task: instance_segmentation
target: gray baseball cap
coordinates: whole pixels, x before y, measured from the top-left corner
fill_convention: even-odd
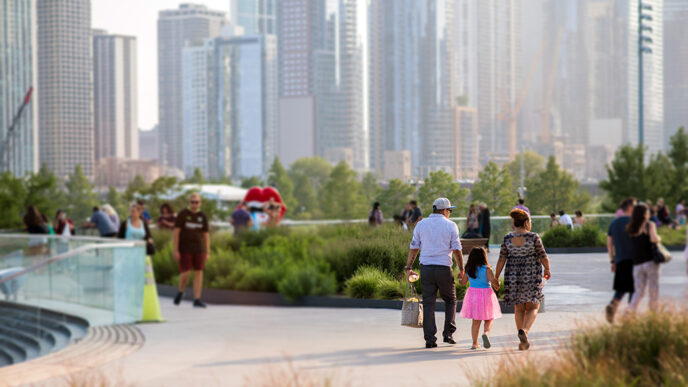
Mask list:
[[[453,209],[457,207],[451,205],[449,199],[445,198],[439,198],[435,200],[432,207],[438,210],[451,209]]]

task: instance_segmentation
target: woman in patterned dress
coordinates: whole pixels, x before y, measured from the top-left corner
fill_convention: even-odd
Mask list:
[[[531,223],[529,214],[520,209],[513,209],[510,214],[514,231],[505,236],[501,249],[495,275],[498,279],[506,264],[504,279],[505,296],[504,300],[507,305],[515,305],[515,318],[518,331],[518,337],[520,341],[519,350],[527,350],[530,346],[528,334],[536,318],[541,302],[545,299],[542,290],[544,284],[541,278],[550,279],[550,263],[540,238],[538,234],[531,232]]]

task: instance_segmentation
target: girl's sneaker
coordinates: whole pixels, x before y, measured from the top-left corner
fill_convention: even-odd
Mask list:
[[[483,347],[487,349],[491,348],[491,344],[489,338],[486,334],[483,334],[482,337],[483,343]]]

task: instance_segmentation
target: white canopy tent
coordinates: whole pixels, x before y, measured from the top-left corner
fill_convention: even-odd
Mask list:
[[[243,200],[248,190],[243,188],[229,185],[209,184],[187,184],[180,186],[179,190],[172,190],[162,197],[168,199],[173,199],[191,191],[200,193],[202,197],[208,200],[213,200],[219,202],[239,202]]]

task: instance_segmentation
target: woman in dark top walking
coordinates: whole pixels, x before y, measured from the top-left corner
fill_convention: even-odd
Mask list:
[[[650,221],[650,210],[646,205],[641,203],[635,206],[630,220],[626,228],[631,240],[633,267],[633,274],[635,290],[629,308],[632,311],[636,311],[640,302],[645,295],[646,289],[649,289],[649,303],[650,309],[655,309],[658,300],[659,292],[659,279],[660,271],[659,264],[654,262],[652,251],[652,244],[662,241],[657,233],[656,224]]]

